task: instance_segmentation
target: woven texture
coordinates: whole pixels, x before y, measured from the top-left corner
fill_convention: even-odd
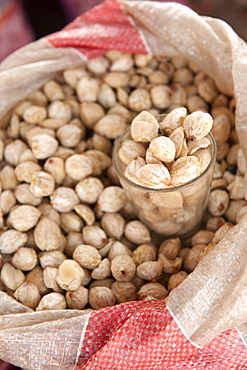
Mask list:
[[[229,254],[209,254],[204,266],[209,274],[212,260],[220,264],[222,274],[213,281],[217,285],[222,279],[222,289],[211,290],[207,278],[205,284],[202,278],[208,275],[201,271],[201,279],[197,279],[198,269],[176,290],[179,297],[174,303],[171,312],[182,313],[176,319],[189,337],[199,328],[203,327],[204,315],[210,324],[210,334],[215,338],[208,340],[208,333],[203,329],[198,340],[205,347],[199,348],[188,341],[166,307],[165,301],[148,301],[130,302],[93,312],[83,326],[81,318],[60,323],[54,321],[54,332],[50,332],[51,324],[43,317],[42,327],[35,328],[29,320],[30,313],[23,314],[27,321],[21,322],[16,315],[15,327],[2,329],[1,349],[0,354],[5,353],[8,361],[15,359],[15,363],[27,369],[43,370],[48,369],[72,369],[75,362],[75,355],[69,356],[67,343],[71,343],[75,354],[81,336],[77,369],[98,370],[130,369],[185,370],[195,369],[204,370],[222,370],[247,369],[247,351],[237,331],[233,328],[238,325],[246,328],[246,293],[247,279],[246,226],[239,224],[232,229],[231,238],[218,246]],[[28,46],[6,59],[0,67],[0,116],[7,112],[15,102],[23,98],[58,71],[78,65],[84,61],[103,54],[106,50],[117,49],[132,53],[150,53],[168,55],[183,55],[189,58],[197,57],[198,65],[214,77],[223,90],[230,93],[234,90],[237,101],[237,128],[240,133],[240,144],[247,154],[247,125],[246,84],[244,80],[247,64],[247,47],[227,25],[217,20],[203,19],[185,7],[174,4],[110,0],[78,18],[63,30]],[[229,264],[224,256],[235,252],[236,263]],[[12,354],[13,342],[18,342],[18,353]],[[41,336],[43,344],[48,339],[40,352],[40,340]],[[200,282],[200,286],[193,284],[194,280]],[[183,320],[188,323],[186,332]],[[57,346],[54,352],[54,336]],[[203,315],[206,307],[209,314]],[[65,360],[61,357],[62,347]],[[210,294],[210,304],[206,305]],[[37,350],[40,355],[37,363]],[[75,330],[71,326],[73,320]]]
[[[165,301],[149,301],[123,303],[117,306],[103,309],[95,312],[91,315],[82,345],[77,370],[104,370],[130,369],[137,370],[187,370],[191,369],[206,370],[221,370],[246,369],[247,359],[247,351],[236,330],[230,330],[221,334],[202,349],[193,346],[185,337],[171,316],[166,308]]]
[[[115,49],[132,53],[139,53],[146,54],[147,50],[140,37],[140,34],[137,28],[133,27],[131,20],[121,9],[120,4],[114,0],[110,0],[96,7],[84,14],[78,17],[60,32],[48,36],[47,39],[54,47],[73,47],[84,54],[90,59],[104,54],[107,50],[111,50]]]

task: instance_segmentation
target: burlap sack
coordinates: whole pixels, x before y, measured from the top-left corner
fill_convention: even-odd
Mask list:
[[[247,216],[243,216],[239,223],[231,229],[227,235],[204,259],[182,284],[171,293],[166,301],[144,301],[130,302],[92,312],[70,310],[51,312],[33,312],[0,292],[0,358],[27,369],[143,369],[246,369],[247,355],[245,343],[247,336],[247,248]],[[246,131],[247,123],[246,82],[247,58],[247,46],[224,21],[200,16],[181,4],[143,1],[125,1],[109,0],[78,18],[63,30],[33,43],[10,55],[0,66],[0,117],[3,123],[11,107],[41,85],[58,71],[81,64],[88,58],[102,55],[106,50],[115,49],[133,53],[147,53],[172,56],[181,55],[192,61],[213,78],[221,91],[236,97],[236,127],[242,149],[247,159]]]

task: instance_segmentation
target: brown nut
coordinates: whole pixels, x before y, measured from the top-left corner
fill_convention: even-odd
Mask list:
[[[177,273],[175,272],[179,271],[182,265],[182,261],[183,262],[181,257],[177,257],[173,260],[168,259],[164,254],[160,253],[158,257],[158,261],[160,261],[162,265],[163,269],[164,272],[170,274]]]

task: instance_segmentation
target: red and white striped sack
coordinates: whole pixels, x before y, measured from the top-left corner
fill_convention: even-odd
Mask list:
[[[104,370],[131,369],[184,370],[195,369],[220,370],[247,369],[247,351],[246,347],[247,329],[247,247],[247,216],[243,216],[240,221],[201,262],[193,273],[188,276],[180,286],[173,290],[166,300],[153,300],[129,302],[95,311],[64,310],[34,312],[20,305],[11,298],[0,292],[0,358],[23,368],[32,370],[59,369],[87,369]],[[57,72],[69,67],[80,65],[87,60],[104,54],[107,50],[116,49],[126,52],[169,56],[182,55],[195,63],[213,77],[220,90],[229,95],[235,95],[237,104],[236,125],[242,150],[247,154],[247,113],[246,94],[247,46],[225,22],[208,17],[201,17],[182,4],[145,1],[125,1],[109,0],[77,18],[61,31],[50,35],[26,46],[7,57],[0,66],[0,118],[4,116],[15,103],[27,96]]]

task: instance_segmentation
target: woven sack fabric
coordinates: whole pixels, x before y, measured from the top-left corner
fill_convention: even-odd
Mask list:
[[[99,370],[118,370],[122,369],[145,370],[155,369],[160,370],[188,370],[192,369],[205,370],[220,370],[247,369],[247,353],[246,348],[236,330],[230,330],[221,334],[203,348],[197,348],[187,340],[166,308],[165,301],[151,301],[130,302],[96,311],[90,317],[81,348],[76,369]]]
[[[77,369],[159,369],[169,370],[176,369],[180,370],[191,369],[247,369],[247,351],[237,331],[230,330],[221,334],[200,350],[189,342],[179,328],[167,310],[164,301],[146,301],[144,302],[131,302],[93,312],[91,316],[82,341]],[[141,32],[128,16],[122,9],[120,3],[114,0],[110,0],[80,16],[63,30],[48,37],[49,42],[56,47],[73,47],[90,59],[102,55],[108,50],[114,49],[132,53],[150,53]]]
[[[83,341],[77,369],[162,369],[166,370],[179,369],[247,369],[247,351],[236,330],[230,330],[220,335],[202,349],[198,349],[187,340],[167,310],[163,301],[150,301],[146,302],[132,302],[100,310],[91,315]],[[148,53],[147,48],[141,34],[133,24],[128,16],[122,12],[121,7],[117,1],[109,1],[79,17],[61,32],[47,37],[53,46],[60,47],[73,46],[89,58],[104,54],[108,50],[115,49],[132,53]],[[98,33],[98,27],[102,27],[102,34],[94,38],[94,29]]]
[[[101,370],[128,369],[187,370],[194,369],[219,370],[247,369],[247,350],[237,330],[230,326],[230,330],[224,330],[202,348],[197,347],[190,342],[166,307],[166,300],[148,300],[124,303],[92,312],[82,330],[77,320],[76,328],[80,330],[81,339],[77,359],[71,358],[71,366],[58,367],[52,363],[45,366],[29,366],[30,370],[44,369],[93,369]],[[23,50],[22,58],[17,59],[15,54],[3,63],[2,69],[8,64],[8,69],[23,71],[21,75],[22,81],[26,82],[18,92],[18,97],[10,103],[14,104],[19,98],[20,92],[25,92],[26,96],[30,92],[27,87],[31,76],[33,80],[30,90],[42,85],[51,72],[56,72],[65,68],[73,56],[75,64],[102,55],[108,50],[117,49],[124,52],[148,54],[150,50],[144,33],[126,12],[121,2],[116,0],[109,0],[78,17],[70,24],[62,30],[53,34]],[[217,76],[218,80],[222,82],[226,92],[232,91],[233,85],[230,77],[225,82],[220,78],[229,72],[223,65]],[[54,341],[54,337],[52,342],[47,340],[48,356],[61,357],[66,355],[57,351],[52,352]],[[6,78],[7,73],[2,73],[3,79],[11,88],[16,88],[16,80],[12,77]],[[14,339],[14,332],[23,337],[24,330],[18,327],[13,329],[12,333],[9,337],[10,341]],[[5,97],[5,105],[0,103],[0,111],[5,112],[10,105]],[[207,55],[202,55],[200,62],[201,66],[208,64]],[[173,45],[168,45],[170,55],[180,49]],[[53,335],[59,341],[64,335],[58,330]],[[29,353],[19,346],[19,353],[28,357]],[[165,50],[157,50],[153,47],[157,54],[165,55]],[[28,336],[28,328],[32,329],[32,322],[24,328]],[[217,25],[212,20],[212,26],[217,30]],[[34,359],[36,347],[31,355]],[[176,14],[174,10],[173,17],[176,22]],[[202,45],[206,50],[210,45]],[[8,95],[8,91],[3,89],[4,93]],[[200,29],[195,31],[200,35]],[[26,65],[22,66],[24,58]],[[245,323],[239,320],[238,324]],[[57,55],[54,55],[54,47]],[[150,12],[150,23],[152,17]],[[45,355],[41,353],[44,359]]]

